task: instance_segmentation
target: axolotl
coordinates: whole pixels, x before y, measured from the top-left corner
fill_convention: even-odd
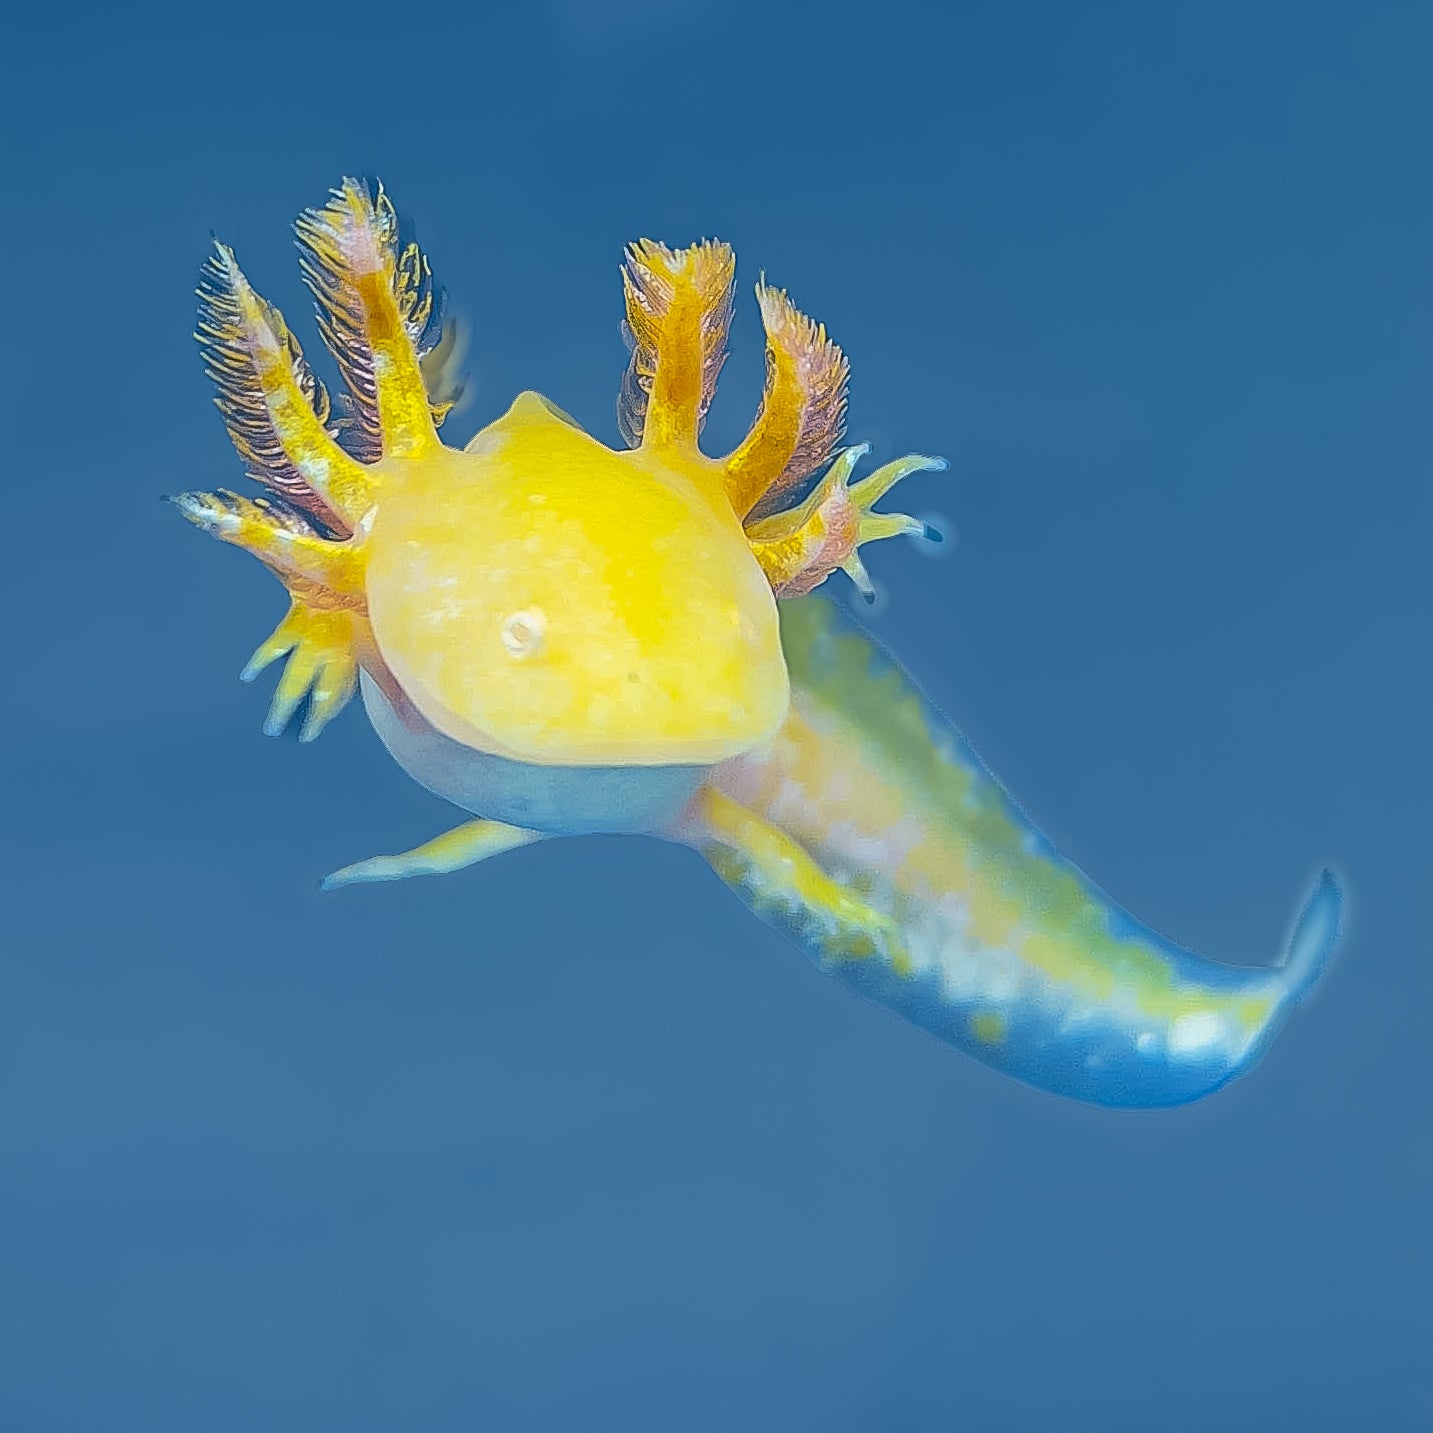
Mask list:
[[[296,223],[302,268],[346,392],[337,414],[280,313],[250,286],[229,248],[218,242],[201,275],[198,336],[231,441],[265,494],[185,493],[174,500],[192,523],[256,556],[288,589],[290,609],[243,674],[286,658],[265,729],[276,734],[304,707],[302,739],[312,739],[357,690],[379,739],[407,774],[472,817],[414,850],[345,866],[325,887],[455,870],[543,838],[598,832],[643,832],[692,846],[758,915],[790,934],[827,971],[959,1048],[1033,1086],[1103,1106],[1162,1107],[1197,1099],[1249,1070],[1326,966],[1340,927],[1341,891],[1327,870],[1317,879],[1279,964],[1239,969],[1178,948],[1127,914],[1049,846],[961,737],[889,656],[815,589],[839,569],[866,590],[863,544],[923,529],[919,520],[873,507],[904,476],[945,464],[913,454],[856,477],[865,447],[843,446],[849,371],[843,351],[777,287],[755,290],[765,330],[765,385],[755,423],[734,451],[712,458],[698,444],[726,349],[734,289],[734,253],[716,240],[677,250],[645,239],[628,247],[622,273],[629,358],[617,405],[623,449],[607,446],[543,396],[527,391],[459,451],[438,435],[459,393],[458,344],[422,250],[405,235],[383,186],[348,179]]]

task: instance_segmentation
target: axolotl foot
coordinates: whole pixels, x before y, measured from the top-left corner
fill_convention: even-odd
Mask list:
[[[282,621],[254,653],[241,673],[241,681],[250,682],[281,657],[287,657],[263,729],[271,737],[282,733],[307,695],[308,707],[299,736],[301,742],[313,741],[350,700],[357,689],[357,623],[362,619],[350,610],[322,610],[295,599]]]
[[[906,514],[873,512],[874,504],[898,482],[916,472],[945,470],[945,459],[912,454],[884,465],[862,480],[849,482],[857,462],[870,451],[867,443],[842,450],[807,498],[793,509],[748,522],[744,530],[779,599],[803,595],[818,586],[837,567],[847,574],[867,601],[873,600],[876,592],[859,554],[861,545],[894,536],[939,537],[927,523]]]

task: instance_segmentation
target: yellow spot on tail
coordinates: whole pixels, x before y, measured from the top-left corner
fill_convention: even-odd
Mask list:
[[[994,889],[984,882],[976,882],[966,891],[970,915],[969,937],[978,944],[991,948],[1008,946],[1023,915],[1017,901]]]
[[[1007,1033],[1007,1023],[1004,1016],[994,1011],[982,1011],[970,1018],[970,1030],[976,1040],[987,1045],[996,1045],[1004,1041]]]

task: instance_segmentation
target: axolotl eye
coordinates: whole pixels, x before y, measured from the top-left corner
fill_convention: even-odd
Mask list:
[[[542,649],[547,627],[547,615],[539,608],[530,608],[511,613],[504,618],[501,627],[501,639],[506,650],[515,660],[523,660],[538,654]]]

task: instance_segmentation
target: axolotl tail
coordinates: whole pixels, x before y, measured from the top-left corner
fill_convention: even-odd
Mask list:
[[[1124,1107],[1170,1106],[1200,1098],[1252,1068],[1289,1011],[1319,980],[1338,938],[1343,898],[1332,874],[1324,871],[1298,918],[1281,964],[1252,969],[1227,966],[1171,944],[1116,905],[1040,836],[957,732],[921,695],[893,660],[820,598],[783,603],[781,633],[794,688],[791,715],[770,748],[717,769],[715,787],[800,844],[831,877],[879,917],[867,947],[854,953],[849,937],[835,943],[821,914],[772,897],[753,868],[728,867],[724,873],[755,911],[794,936],[819,964],[859,991],[978,1058],[1036,1087],[1092,1103]]]

